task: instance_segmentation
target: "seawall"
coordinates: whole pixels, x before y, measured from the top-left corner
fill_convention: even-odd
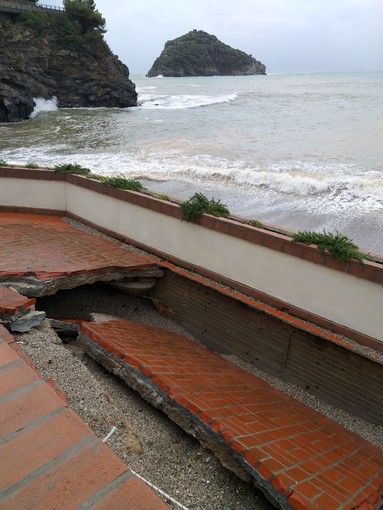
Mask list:
[[[204,215],[191,224],[183,221],[179,204],[156,199],[151,195],[112,188],[94,180],[80,176],[59,174],[49,170],[2,167],[0,171],[0,206],[3,211],[66,215],[80,220],[180,266],[216,280],[287,313],[339,334],[343,334],[362,344],[375,347],[383,340],[383,317],[381,311],[383,292],[383,264],[366,260],[362,264],[354,260],[343,263],[334,260],[330,254],[321,252],[314,247],[294,242],[286,235],[250,226],[234,219],[227,219]]]

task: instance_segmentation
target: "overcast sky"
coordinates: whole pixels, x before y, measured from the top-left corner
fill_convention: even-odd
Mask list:
[[[203,30],[218,37],[222,42],[251,54],[266,65],[268,73],[283,72],[383,70],[383,0],[161,0],[96,0],[97,8],[107,20],[106,39],[113,52],[129,67],[132,74],[145,74],[161,52],[166,41],[182,35],[193,29]],[[62,0],[44,0],[39,3],[62,6]]]

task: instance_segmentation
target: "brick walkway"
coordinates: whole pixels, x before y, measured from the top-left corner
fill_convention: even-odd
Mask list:
[[[297,510],[376,509],[383,506],[383,451],[374,446],[313,410],[273,388],[212,352],[182,337],[157,328],[121,321],[112,321],[103,324],[83,323],[81,327],[81,338],[87,351],[111,370],[116,372],[150,399],[163,398],[166,405],[162,408],[178,410],[208,436],[213,436],[217,444],[224,444],[230,452],[251,475],[256,483],[284,508],[293,508]]]
[[[116,372],[154,404],[163,408],[176,421],[193,429],[220,456],[223,449],[281,508],[301,510],[383,510],[383,451],[316,412],[275,389],[208,350],[184,338],[157,328],[117,321],[104,324],[82,323],[81,337],[88,352],[110,370]],[[153,510],[167,508],[92,432],[67,405],[64,397],[42,379],[14,342],[13,338],[0,324],[0,509],[116,509]],[[158,271],[156,264],[122,248],[120,244],[106,241],[73,228],[58,217],[0,213],[0,281],[24,290],[29,297],[53,293],[62,288],[127,276],[140,272]],[[18,296],[13,290],[0,288],[0,314],[7,320],[34,310],[34,300]]]
[[[74,228],[60,218],[47,216],[4,213],[0,213],[0,282],[10,283],[23,293],[31,297],[53,293],[59,288],[72,288],[77,285],[103,280],[110,280],[130,276],[133,272],[155,270],[157,266],[152,261],[122,248],[121,243],[114,243],[92,235]]]
[[[72,510],[76,509],[111,510],[131,509],[138,510],[164,510],[168,507],[142,482],[131,473],[127,467],[91,430],[75,413],[68,408],[66,402],[48,383],[43,380],[18,348],[10,334],[0,324],[0,510],[49,510],[58,509]]]

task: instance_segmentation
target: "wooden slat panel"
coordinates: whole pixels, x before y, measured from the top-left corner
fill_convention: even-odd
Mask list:
[[[168,271],[152,291],[152,297],[161,303],[160,309],[206,345],[212,349],[222,353],[231,353],[267,372],[306,390],[328,403],[345,410],[354,415],[372,422],[381,424],[383,420],[383,369],[382,365],[324,339],[296,328],[217,291]]]

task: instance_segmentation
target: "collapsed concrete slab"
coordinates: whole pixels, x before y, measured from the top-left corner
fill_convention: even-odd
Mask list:
[[[379,508],[383,503],[383,451],[312,409],[273,388],[263,381],[227,361],[215,353],[183,337],[159,328],[128,322],[111,320],[105,323],[82,323],[79,337],[84,350],[93,358],[140,393],[142,397],[164,412],[175,422],[214,452],[223,464],[245,480],[251,480],[274,504],[283,509],[314,510],[318,508]],[[358,480],[354,475],[358,464]]]
[[[58,291],[96,282],[105,282],[136,278],[159,277],[163,274],[162,270],[153,262],[147,258],[127,250],[121,243],[113,242],[74,228],[62,219],[57,217],[21,214],[0,213],[0,235],[2,241],[0,247],[0,284],[13,287],[22,294],[31,297],[37,297],[54,294]]]

